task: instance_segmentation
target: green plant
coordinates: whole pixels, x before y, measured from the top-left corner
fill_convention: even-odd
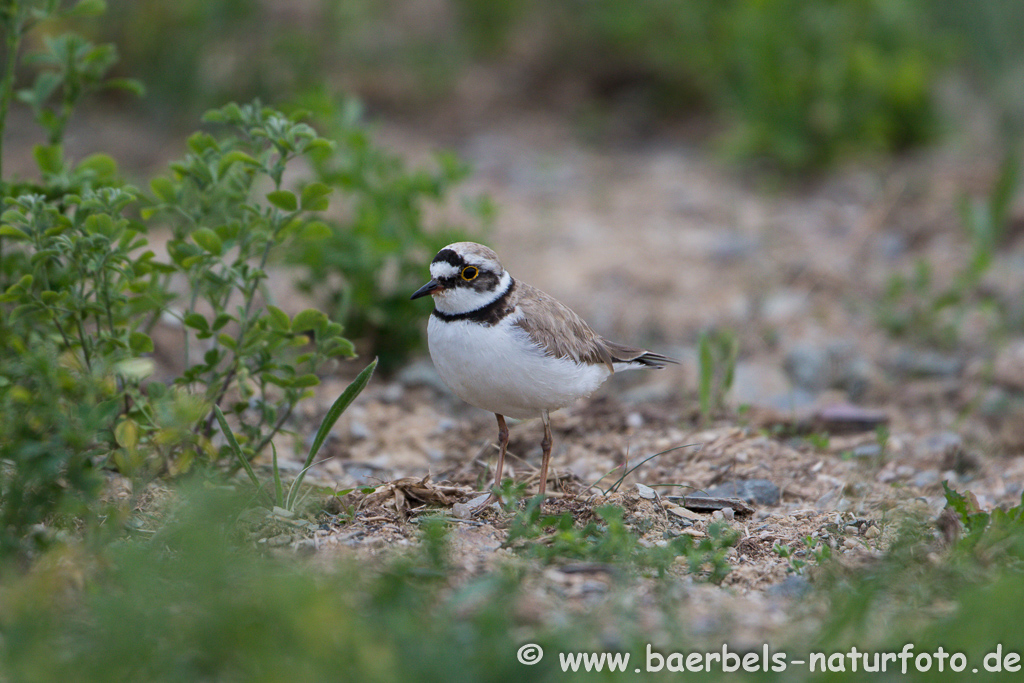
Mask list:
[[[335,152],[321,151],[311,155],[315,181],[342,192],[347,199],[342,214],[325,217],[327,239],[312,243],[296,243],[288,258],[307,272],[301,284],[320,299],[338,320],[343,320],[350,335],[365,342],[381,360],[382,368],[393,369],[412,351],[422,346],[426,327],[409,295],[417,288],[430,258],[446,244],[466,239],[465,230],[443,221],[437,228],[427,229],[424,213],[432,205],[442,208],[456,185],[467,176],[468,168],[449,154],[438,155],[436,169],[408,170],[402,159],[374,144],[367,129],[359,123],[362,108],[351,98],[340,104],[322,93],[311,93],[299,103],[311,110],[337,144]],[[491,210],[488,201],[479,199],[470,209],[481,222],[486,220]]]
[[[702,420],[707,421],[716,413],[725,408],[725,401],[733,383],[739,346],[738,340],[732,331],[718,329],[701,333],[698,348],[698,397]]]
[[[206,121],[226,126],[232,133],[219,138],[200,132],[189,138],[190,155],[172,166],[172,175],[151,181],[154,197],[143,217],[170,225],[172,237],[167,246],[171,259],[170,272],[182,275],[188,284],[188,296],[176,313],[183,325],[182,340],[187,370],[175,383],[199,392],[211,409],[201,425],[201,434],[211,434],[215,417],[211,406],[222,406],[237,420],[241,444],[248,458],[261,451],[288,420],[296,404],[320,381],[312,371],[328,358],[353,355],[352,345],[341,336],[342,327],[314,308],[290,317],[275,305],[264,287],[271,255],[290,239],[317,241],[324,237],[324,225],[314,217],[327,208],[331,189],[320,183],[308,183],[298,193],[284,187],[284,175],[292,161],[331,145],[307,125],[256,103],[242,106],[232,105],[207,113]]]
[[[832,558],[832,549],[830,545],[818,538],[807,536],[803,540],[804,550],[794,549],[793,545],[776,543],[771,548],[780,558],[788,560],[789,564],[788,571],[802,576],[809,566],[819,567]]]
[[[944,480],[943,485],[948,507],[955,513],[964,531],[954,547],[956,553],[967,556],[985,565],[1006,564],[1018,570],[1024,570],[1024,493],[1019,505],[1007,510],[996,508],[988,513],[979,508],[975,497],[969,493],[963,494],[951,489]]]
[[[116,168],[107,157],[91,158],[73,167],[60,156],[59,145],[36,149],[48,194],[23,194],[7,198],[0,235],[6,248],[4,274],[8,283],[2,298],[10,313],[5,326],[25,346],[53,337],[61,350],[80,354],[87,369],[101,361],[107,367],[131,367],[118,377],[123,404],[113,428],[119,446],[111,462],[126,473],[186,470],[199,453],[219,459],[209,442],[214,421],[213,406],[225,405],[238,422],[243,447],[250,458],[263,449],[284,425],[295,406],[319,380],[311,371],[329,357],[354,354],[351,345],[340,334],[342,327],[314,308],[290,317],[271,303],[256,306],[272,251],[290,237],[315,240],[318,224],[308,217],[326,208],[329,188],[314,182],[296,194],[282,186],[286,165],[313,147],[328,145],[309,127],[257,105],[230,106],[210,113],[207,119],[231,126],[238,135],[219,139],[202,132],[189,138],[190,154],[172,167],[172,175],[151,182],[155,197],[142,211],[142,220],[125,218],[126,211],[139,205],[139,192],[113,178]],[[169,387],[149,380],[146,362],[123,365],[154,350],[149,331],[167,313],[180,319],[186,371]],[[141,235],[157,224],[170,224],[169,263],[159,262]],[[181,278],[190,286],[184,297],[174,292],[173,278]],[[273,188],[257,200],[256,187],[265,180]]]
[[[1005,158],[987,197],[975,198],[964,195],[959,201],[961,222],[969,245],[970,258],[960,266],[948,285],[937,285],[932,265],[922,258],[917,261],[912,275],[893,274],[875,312],[878,322],[890,335],[950,348],[960,340],[963,318],[971,311],[986,309],[994,312],[993,326],[1005,328],[1019,326],[1024,314],[1015,297],[1001,297],[983,285],[982,279],[991,268],[1000,247],[1006,242],[1012,202],[1021,181],[1019,154],[1012,150]]]
[[[24,427],[10,425],[0,435],[7,481],[26,489],[4,488],[5,548],[32,523],[64,509],[66,500],[80,499],[84,510],[97,489],[86,483],[88,466],[105,465],[135,478],[184,472],[197,460],[218,463],[233,457],[227,445],[218,451],[211,443],[217,407],[233,417],[244,457],[253,458],[284,427],[294,407],[320,381],[314,372],[326,359],[354,354],[339,325],[314,308],[290,317],[274,305],[265,286],[270,258],[288,239],[313,240],[325,230],[314,218],[328,206],[329,187],[309,182],[297,193],[285,186],[284,174],[299,157],[331,145],[306,124],[260,105],[231,105],[208,113],[207,121],[225,127],[220,137],[200,131],[189,139],[189,154],[153,183],[150,201],[120,178],[113,158],[100,153],[76,162],[66,157],[62,143],[69,118],[84,95],[104,87],[133,87],[132,82],[104,79],[116,56],[112,46],[95,47],[71,33],[49,38],[33,86],[18,93],[44,131],[47,143],[34,148],[39,180],[3,180],[0,231],[0,358],[6,411],[22,404],[28,415],[37,408],[23,397],[31,385],[53,400],[52,408]],[[7,39],[7,74],[0,84],[4,114],[13,97],[13,75],[21,37],[40,20],[70,18],[102,10],[103,2],[85,0],[66,10],[57,2],[9,2],[0,13]],[[180,377],[154,381],[152,329],[168,316],[180,321],[186,370]],[[157,226],[171,231],[168,263],[147,248],[146,233]],[[34,380],[20,370],[42,357],[56,359],[53,373]],[[49,443],[46,457],[31,455]],[[76,405],[93,397],[98,405]]]
[[[99,511],[95,502],[103,482],[93,458],[110,450],[109,426],[120,409],[112,373],[103,368],[86,369],[70,354],[59,355],[53,344],[37,344],[17,355],[0,354],[0,560],[39,548],[49,539],[48,534],[30,534],[36,525],[74,528],[66,521],[76,519],[94,522]]]
[[[833,2],[714,0],[673,3],[645,0],[628,3],[600,0],[580,4],[566,0],[512,3],[458,0],[467,45],[479,55],[491,60],[529,33],[531,71],[546,81],[569,82],[599,103],[628,104],[623,109],[644,121],[657,114],[672,116],[710,107],[724,124],[723,147],[736,157],[763,159],[785,172],[806,172],[851,155],[889,152],[921,143],[934,133],[935,110],[931,90],[944,54],[944,40],[928,30],[928,5],[917,0],[841,0]]]
[[[106,74],[117,59],[115,48],[109,44],[96,46],[75,33],[64,33],[46,41],[46,51],[32,56],[33,60],[43,66],[32,87],[18,92],[18,99],[30,105],[37,122],[47,130],[50,145],[56,145],[62,140],[65,127],[78,101],[92,91],[107,88],[124,88],[136,91],[140,89],[138,83],[125,79],[106,79]],[[24,37],[40,23],[52,20],[63,21],[99,14],[105,9],[102,0],[80,0],[74,3],[63,3],[59,0],[8,0],[0,11],[0,26],[3,36],[3,72],[0,78],[0,131],[5,130],[9,109],[15,95],[15,85]],[[2,178],[3,145],[0,140],[0,178]],[[58,91],[58,101],[55,105],[51,102]]]
[[[646,547],[639,543],[639,537],[625,522],[623,508],[609,504],[595,509],[596,518],[581,526],[570,512],[546,516],[541,511],[542,498],[534,497],[513,519],[505,545],[514,548],[521,554],[549,563],[561,560],[580,560],[606,563],[621,562],[653,570],[663,577],[677,557],[684,557],[691,572],[713,583],[720,583],[730,570],[725,553],[739,540],[739,535],[720,525],[710,525],[707,537],[698,541],[688,535],[675,536],[663,546]]]
[[[289,488],[286,496],[284,492],[275,449],[272,463],[273,469],[274,493],[270,500],[271,505],[293,512],[298,502],[301,483],[310,467],[314,465],[314,459],[331,430],[344,411],[367,385],[377,365],[375,358],[353,381],[334,402],[324,417],[313,439],[302,469]],[[262,489],[262,485],[256,476],[248,459],[239,444],[222,411],[215,404],[214,414],[224,435],[229,447],[257,489]]]

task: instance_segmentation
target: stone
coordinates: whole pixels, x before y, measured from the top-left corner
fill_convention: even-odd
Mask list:
[[[890,359],[888,364],[892,370],[901,375],[915,377],[952,378],[959,376],[964,366],[963,360],[954,356],[933,351],[917,349],[903,349]]]
[[[1005,345],[997,354],[993,364],[992,378],[996,383],[1013,389],[1020,390],[1024,389],[1024,339],[1016,339]]]
[[[757,505],[772,506],[777,505],[781,498],[781,492],[778,486],[766,479],[751,479],[736,481],[708,488],[692,495],[696,497],[725,498],[738,498],[746,502]]]
[[[432,362],[428,360],[420,360],[407,365],[398,372],[396,378],[398,382],[407,387],[420,386],[426,386],[444,395],[451,395],[451,391],[444,383],[434,367]]]
[[[773,598],[792,599],[797,599],[806,595],[811,590],[811,585],[807,579],[798,575],[789,575],[781,582],[768,587],[765,591],[766,595]]]
[[[658,495],[655,490],[641,483],[636,483],[635,487],[639,496],[644,499],[651,500],[657,499]]]

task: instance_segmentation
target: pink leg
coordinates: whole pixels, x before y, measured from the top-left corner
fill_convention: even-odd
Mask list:
[[[552,444],[552,436],[550,426],[550,420],[548,410],[543,410],[541,416],[544,426],[544,436],[541,443],[542,449],[542,461],[539,488],[539,495],[543,496],[545,494]]]

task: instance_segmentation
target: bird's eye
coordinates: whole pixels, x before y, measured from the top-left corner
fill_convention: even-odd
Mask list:
[[[478,276],[479,272],[477,268],[473,266],[467,266],[462,269],[461,274],[461,278],[466,281],[472,281]]]

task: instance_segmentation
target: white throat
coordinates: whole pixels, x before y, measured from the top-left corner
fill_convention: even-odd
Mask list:
[[[433,296],[436,309],[442,313],[456,315],[470,312],[484,307],[496,300],[506,293],[512,283],[512,279],[508,272],[504,270],[496,287],[492,290],[480,292],[468,287],[456,287],[439,291]]]

